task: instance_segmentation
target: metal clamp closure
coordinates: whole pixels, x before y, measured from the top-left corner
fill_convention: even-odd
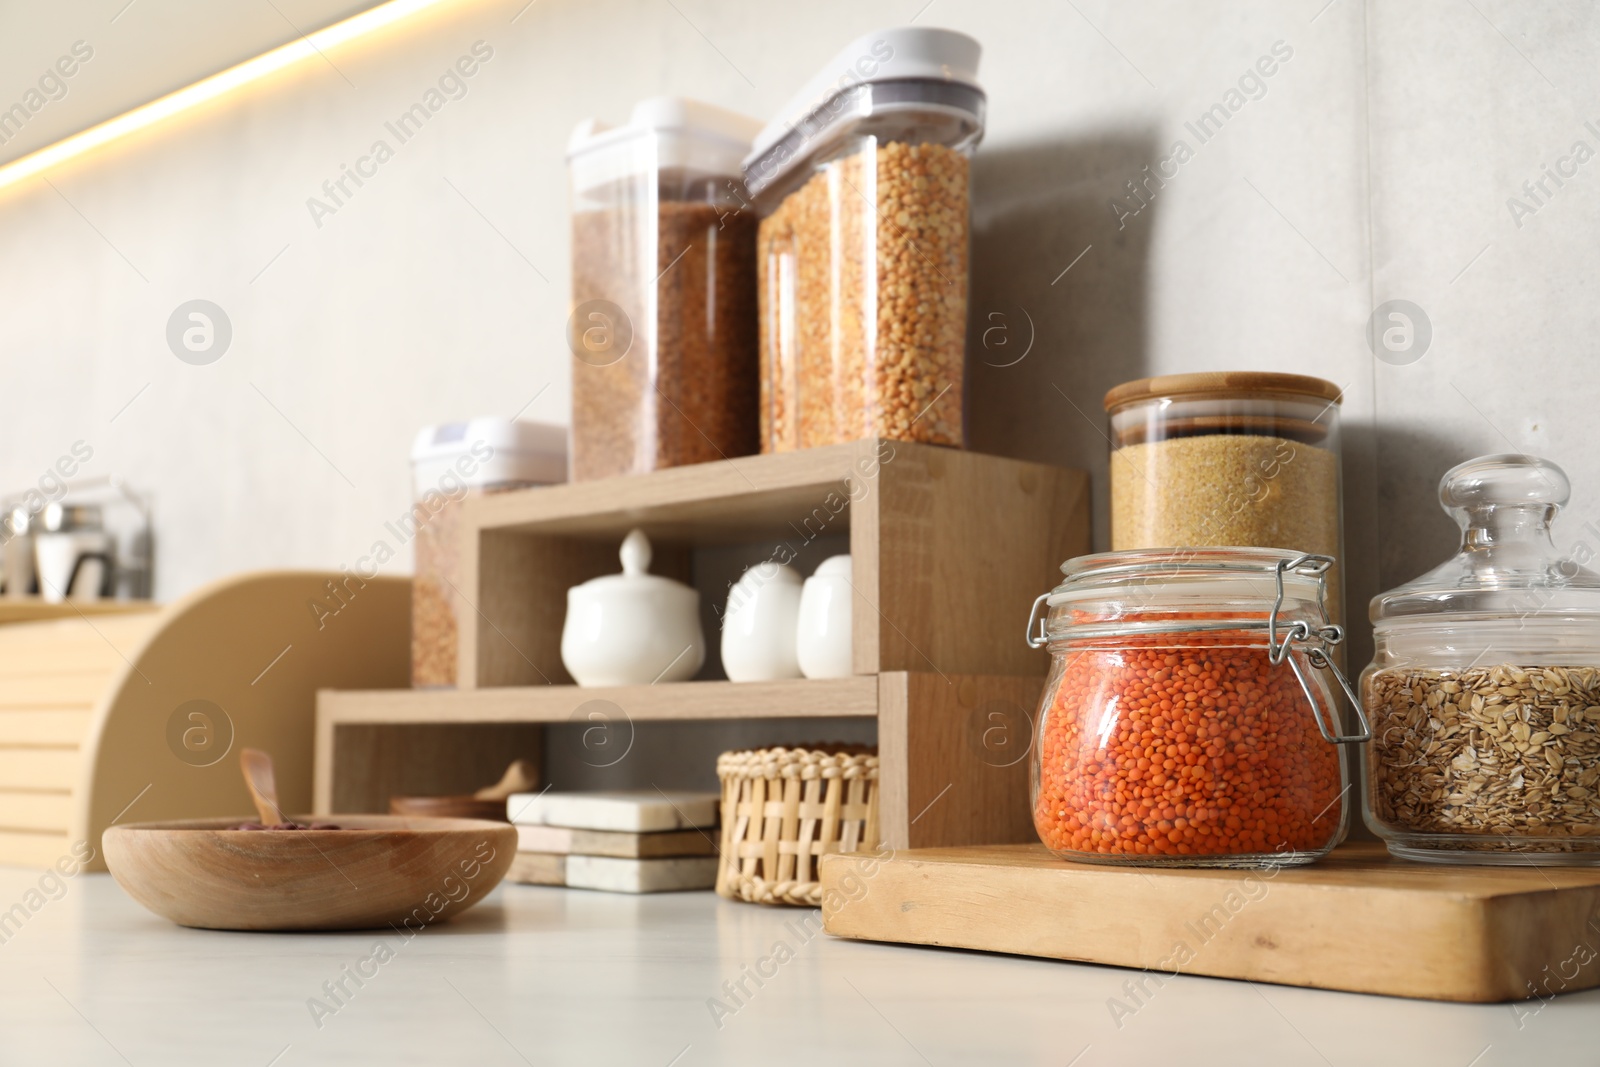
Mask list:
[[[1364,714],[1360,699],[1348,679],[1332,660],[1329,651],[1344,640],[1343,628],[1330,623],[1314,630],[1305,620],[1296,620],[1288,626],[1280,642],[1278,635],[1280,624],[1279,617],[1285,598],[1284,574],[1288,571],[1317,578],[1319,616],[1327,619],[1325,574],[1335,561],[1327,555],[1306,554],[1296,558],[1277,561],[1275,571],[1276,595],[1267,625],[1269,662],[1275,666],[1287,661],[1309,700],[1320,732],[1327,742],[1338,744],[1367,742],[1371,737],[1370,725]],[[1353,708],[1359,725],[1359,733],[1345,735],[1337,733],[1337,721],[1330,727],[1307,673],[1297,658],[1289,653],[1303,650],[1312,667],[1331,673]]]
[[[1037,596],[1032,605],[1025,634],[1025,638],[1030,648],[1040,648],[1045,646],[1048,642],[1045,632],[1046,620],[1039,615],[1039,606],[1048,599],[1051,593],[1047,592]],[[1037,635],[1035,632],[1037,620]]]

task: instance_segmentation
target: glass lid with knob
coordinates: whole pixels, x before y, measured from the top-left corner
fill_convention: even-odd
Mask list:
[[[1463,530],[1459,553],[1434,569],[1373,599],[1370,619],[1381,630],[1391,623],[1443,624],[1530,616],[1583,618],[1600,624],[1600,575],[1582,565],[1595,555],[1595,547],[1582,543],[1570,557],[1558,551],[1551,537],[1552,522],[1570,498],[1570,481],[1558,465],[1531,455],[1495,454],[1456,465],[1441,478],[1439,502]]]

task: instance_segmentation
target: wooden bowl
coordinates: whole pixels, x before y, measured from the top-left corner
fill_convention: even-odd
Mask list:
[[[481,800],[469,794],[465,795],[424,796],[391,796],[389,802],[390,814],[439,818],[476,819],[490,821],[507,822],[507,800]]]
[[[511,824],[474,820],[342,814],[317,817],[295,816],[296,822],[331,821],[342,829],[281,831],[227,829],[253,819],[248,817],[121,825],[109,828],[102,837],[106,864],[121,887],[146,908],[180,925],[210,929],[275,931],[355,929],[388,926],[417,930],[469,909],[500,882],[514,858],[518,835]]]

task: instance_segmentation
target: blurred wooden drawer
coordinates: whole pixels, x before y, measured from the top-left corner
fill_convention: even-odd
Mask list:
[[[58,672],[5,676],[0,676],[0,709],[36,706],[92,706],[106,691],[110,675],[110,671],[88,671],[84,672]]]
[[[71,819],[71,795],[69,790],[35,791],[0,788],[0,829],[18,831],[47,831],[66,835]]]
[[[88,734],[93,710],[87,706],[69,707],[38,707],[14,709],[0,708],[0,744],[24,745],[77,746]]]
[[[37,790],[70,790],[77,784],[79,765],[79,752],[75,747],[0,747],[0,790],[14,789]]]
[[[0,864],[42,868],[53,866],[61,857],[71,855],[69,836],[65,833],[18,831],[0,829]]]

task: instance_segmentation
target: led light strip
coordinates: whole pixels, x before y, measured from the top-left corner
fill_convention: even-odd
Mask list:
[[[0,167],[0,188],[5,188],[91,150],[172,117],[206,101],[242,87],[297,62],[347,42],[442,2],[442,0],[392,0],[284,45],[11,162]]]

